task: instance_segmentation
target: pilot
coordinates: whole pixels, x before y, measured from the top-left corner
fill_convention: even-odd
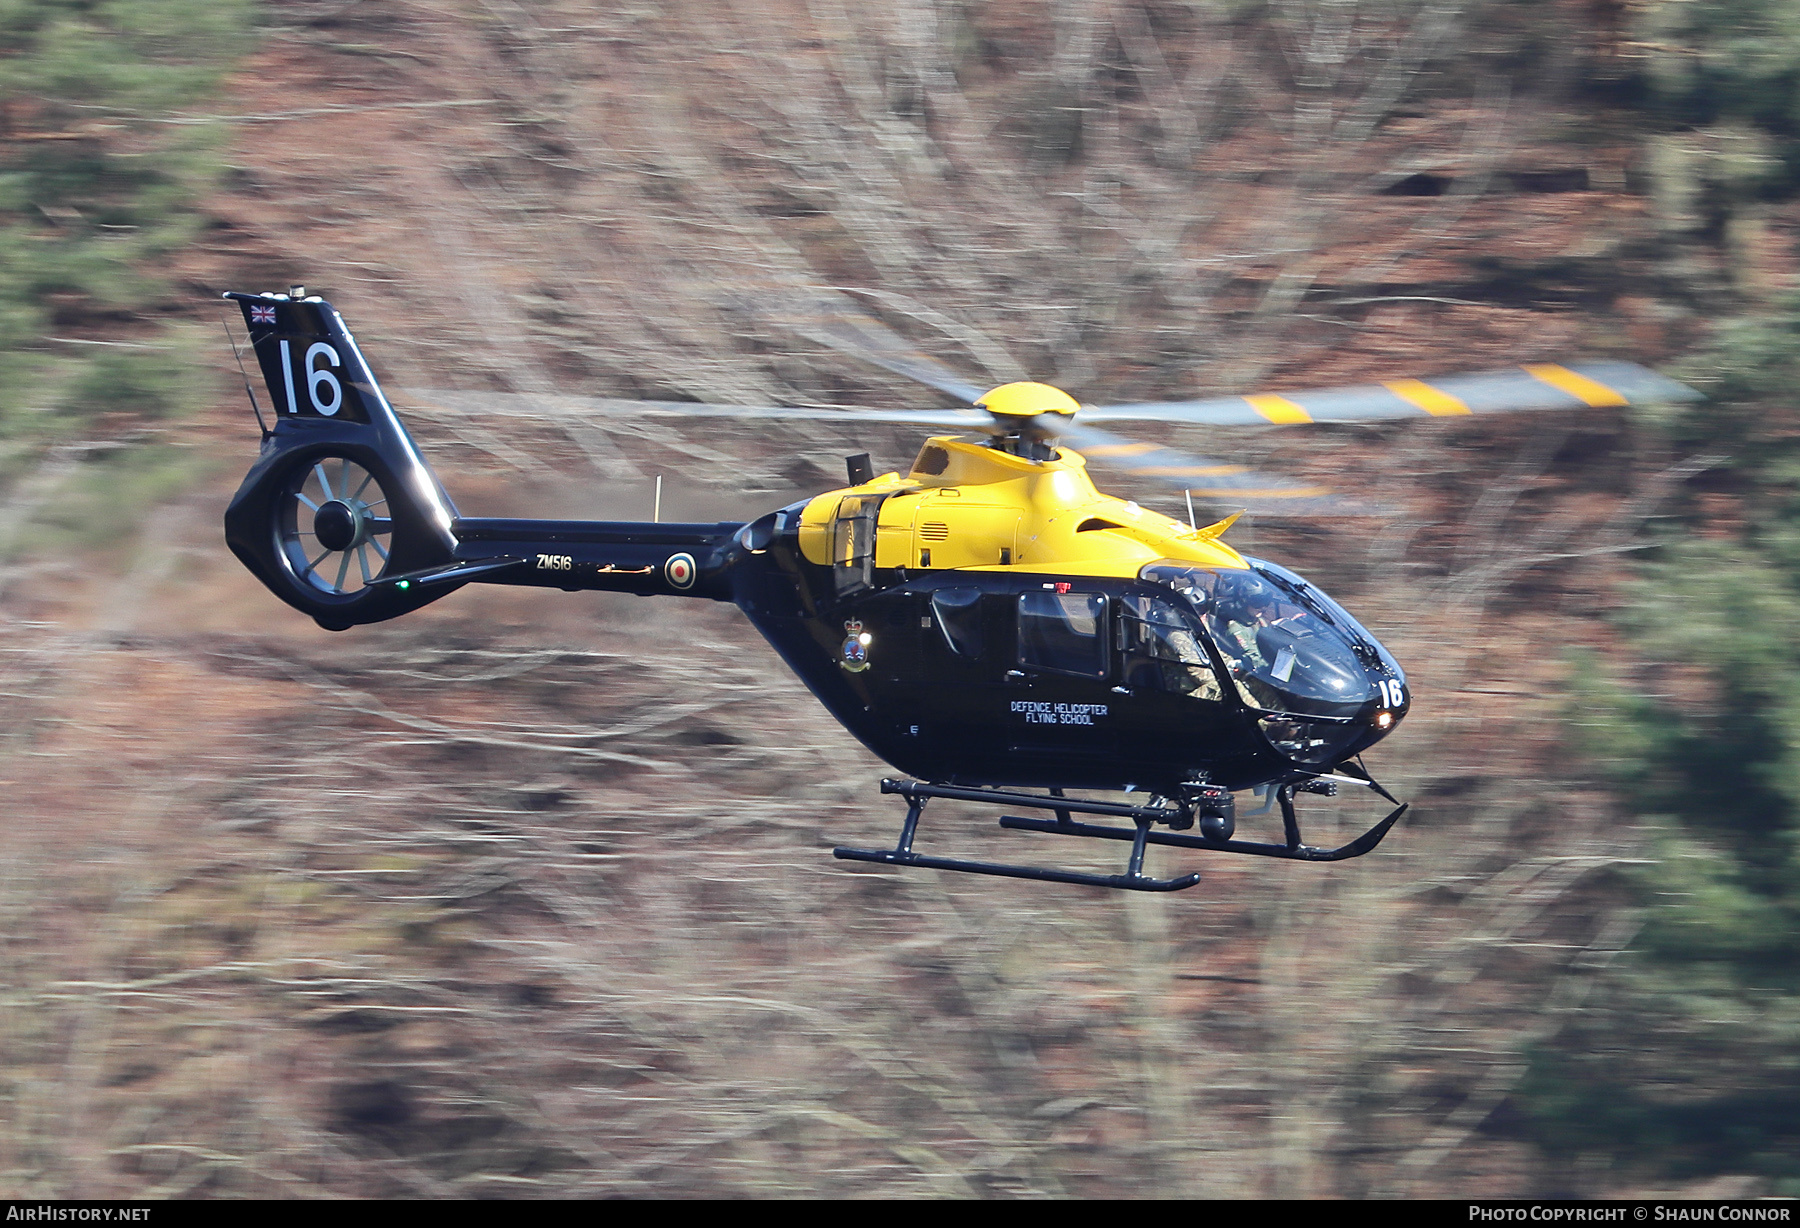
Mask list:
[[[1256,634],[1259,629],[1277,624],[1278,596],[1267,582],[1256,576],[1246,576],[1218,595],[1214,613],[1214,627],[1223,632],[1219,637],[1221,650],[1237,665],[1252,672],[1269,666],[1257,645]]]

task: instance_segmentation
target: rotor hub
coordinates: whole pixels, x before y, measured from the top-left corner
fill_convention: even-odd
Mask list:
[[[1003,422],[1033,419],[1047,414],[1070,418],[1080,409],[1079,403],[1067,393],[1048,384],[1026,381],[1020,381],[999,386],[986,392],[975,404]]]
[[[366,521],[360,510],[346,501],[333,499],[322,504],[315,515],[313,533],[321,545],[334,552],[349,550],[366,536]]]
[[[1046,384],[1020,380],[990,390],[973,403],[992,416],[994,437],[990,446],[1026,459],[1041,462],[1055,459],[1056,448],[1053,442],[1059,425],[1067,423],[1080,408],[1078,402],[1061,390]]]

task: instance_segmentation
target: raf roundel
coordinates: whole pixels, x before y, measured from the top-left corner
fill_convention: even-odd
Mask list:
[[[675,554],[668,559],[664,567],[665,576],[670,585],[679,590],[687,590],[693,586],[696,576],[696,563],[691,555],[685,552]]]

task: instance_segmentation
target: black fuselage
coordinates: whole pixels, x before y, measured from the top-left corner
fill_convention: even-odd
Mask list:
[[[733,547],[719,577],[723,589],[832,714],[870,750],[905,773],[928,780],[974,785],[1144,790],[1173,796],[1183,784],[1205,781],[1237,790],[1318,773],[1332,764],[1295,762],[1276,751],[1259,727],[1257,712],[1228,684],[1196,689],[1185,672],[1140,650],[1132,610],[1170,596],[1166,587],[1141,580],[1004,571],[870,572],[867,585],[845,592],[836,569],[807,563],[789,537],[754,555]],[[1052,600],[1091,611],[1094,636],[1070,652],[1044,642],[1031,608]],[[1379,739],[1371,703],[1357,710],[1355,727],[1337,744],[1333,764]],[[1216,648],[1201,643],[1208,667],[1222,682],[1230,676]]]
[[[1125,688],[1122,662],[1112,662],[1100,677],[1082,677],[1030,667],[1019,662],[1017,607],[1027,582],[1009,575],[916,576],[810,614],[781,589],[779,576],[760,577],[745,586],[754,594],[738,604],[819,700],[869,749],[901,771],[922,779],[977,785],[1118,789],[1130,787],[1171,794],[1199,775],[1238,790],[1287,776],[1293,769],[1260,738],[1253,720],[1229,699],[1203,700],[1166,690]],[[934,614],[931,597],[936,588],[968,588],[973,578],[982,592],[976,613],[985,639],[979,656],[956,652]],[[844,667],[845,624],[855,622],[871,639],[864,649],[867,668],[852,673]],[[1084,588],[1115,600],[1130,583],[1084,580]]]
[[[1153,602],[1174,603],[1168,586],[1146,580],[994,570],[919,571],[867,569],[855,574],[806,561],[792,532],[775,532],[747,547],[745,528],[732,524],[666,524],[459,519],[451,525],[462,564],[493,569],[468,576],[476,582],[707,598],[735,603],[832,715],[875,754],[910,776],[955,784],[1109,790],[1132,789],[1171,795],[1198,781],[1238,790],[1318,774],[1377,740],[1374,701],[1346,708],[1336,719],[1330,760],[1297,761],[1278,752],[1264,732],[1267,715],[1232,685],[1229,665],[1195,618],[1187,652],[1202,663],[1186,667],[1147,655],[1136,612]],[[1079,610],[1085,635],[1046,641],[1040,608]],[[686,586],[671,583],[670,563],[676,558],[695,560]],[[775,514],[777,524],[797,521],[797,508]]]

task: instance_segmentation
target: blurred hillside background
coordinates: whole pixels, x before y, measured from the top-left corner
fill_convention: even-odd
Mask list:
[[[0,1196],[1519,1196],[1800,1194],[1800,866],[1800,285],[1800,9],[1777,0],[797,0],[0,0],[0,1055]],[[753,305],[801,287],[832,287],[976,378],[1036,377],[1107,402],[1300,387],[1589,356],[1648,362],[1709,393],[1695,408],[1365,426],[1143,434],[1376,495],[1405,514],[1379,524],[1239,524],[1228,539],[1321,581],[1407,664],[1418,706],[1369,765],[1416,809],[1377,854],[1331,868],[1190,857],[1208,879],[1173,899],[843,866],[828,846],[887,839],[900,813],[873,790],[884,769],[835,725],[730,608],[468,590],[401,621],[331,636],[265,594],[222,548],[219,514],[257,445],[216,296],[298,282],[337,304],[466,514],[645,514],[658,474],[673,517],[746,517],[840,482],[845,452],[902,465],[922,434],[891,426],[669,424],[564,412],[452,413],[427,390],[937,408],[930,394],[769,328]],[[946,804],[925,827],[933,848],[993,858],[1111,866],[1112,853],[1037,846]],[[1313,822],[1358,831],[1374,814],[1314,798]],[[1162,491],[1111,481],[1111,490],[1178,513]]]

